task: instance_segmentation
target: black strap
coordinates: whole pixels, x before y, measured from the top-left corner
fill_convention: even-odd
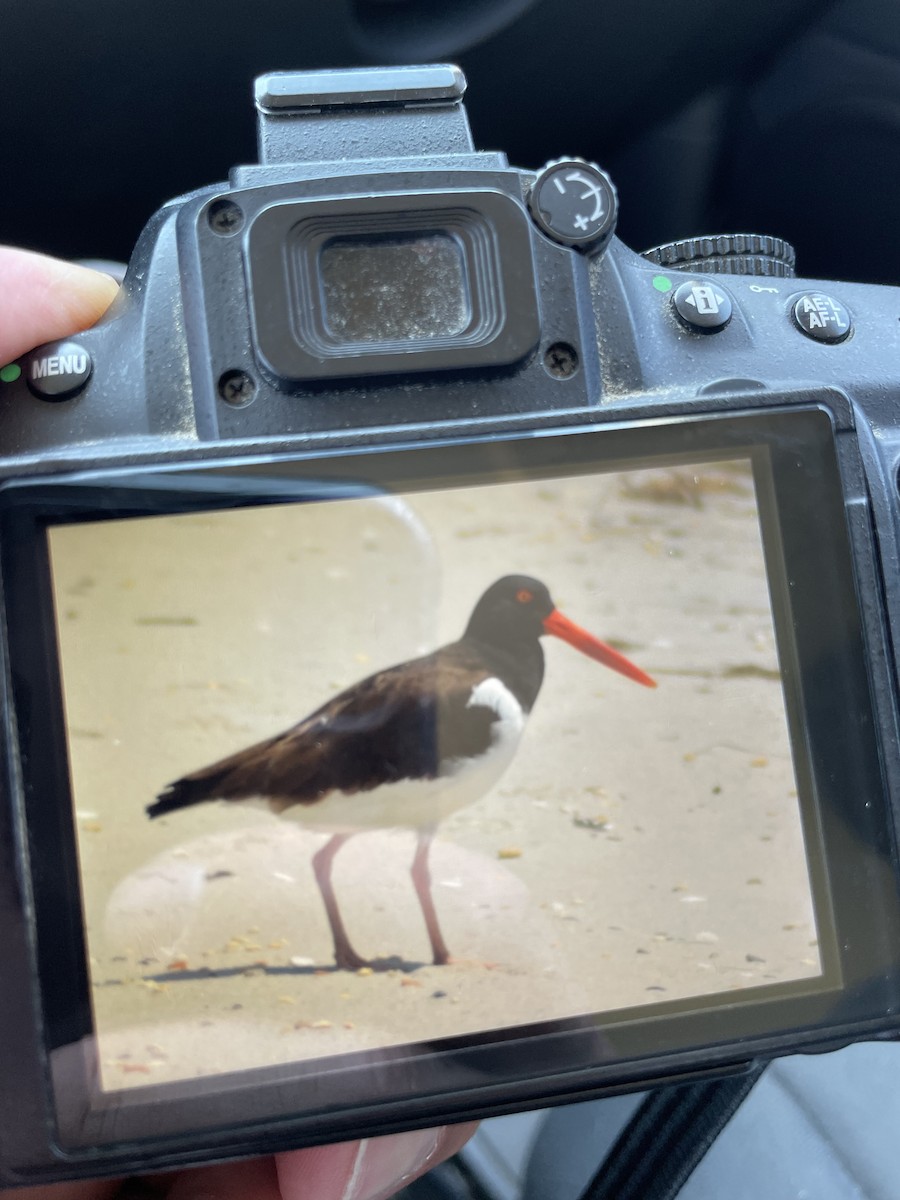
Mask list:
[[[650,1094],[621,1134],[582,1195],[580,1200],[676,1200],[684,1184],[757,1081],[763,1069],[763,1064],[753,1064],[746,1073],[722,1079],[660,1089]]]

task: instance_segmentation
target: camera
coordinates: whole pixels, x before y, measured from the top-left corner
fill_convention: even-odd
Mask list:
[[[256,82],[260,162],[162,207],[141,235],[117,301],[99,326],[0,368],[0,567],[3,596],[2,802],[0,806],[0,1177],[7,1185],[169,1167],[382,1133],[740,1071],[759,1059],[896,1035],[900,997],[897,685],[900,290],[796,278],[791,248],[773,236],[738,234],[676,243],[637,255],[614,237],[618,195],[602,169],[573,157],[526,172],[472,146],[457,68],[438,66],[267,75]]]

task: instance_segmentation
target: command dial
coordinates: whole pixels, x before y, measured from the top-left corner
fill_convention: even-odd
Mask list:
[[[535,222],[544,233],[557,242],[596,253],[606,245],[614,230],[618,212],[617,192],[608,175],[597,166],[584,160],[573,158],[550,162],[538,173],[529,196],[529,208]]]
[[[698,272],[741,274],[774,277],[793,277],[795,273],[795,250],[789,243],[777,237],[744,233],[698,237],[664,244],[643,252],[642,256],[652,262],[671,269]]]

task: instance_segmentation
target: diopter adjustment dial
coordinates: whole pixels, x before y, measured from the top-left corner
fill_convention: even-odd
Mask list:
[[[664,244],[645,251],[641,256],[656,264],[671,269],[698,272],[740,274],[773,277],[793,277],[795,273],[795,250],[789,243],[780,238],[764,235],[742,233],[698,237]]]
[[[613,234],[618,216],[618,201],[616,189],[608,175],[596,165],[580,158],[567,158],[549,162],[537,173],[528,198],[528,206],[533,219],[541,231],[556,242],[595,254],[604,248]]]

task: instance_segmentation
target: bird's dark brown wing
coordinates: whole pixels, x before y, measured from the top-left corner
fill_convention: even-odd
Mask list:
[[[210,799],[239,800],[258,797],[269,798],[281,807],[313,803],[334,789],[348,793],[363,792],[396,780],[437,777],[447,760],[473,757],[488,750],[497,713],[490,707],[469,704],[473,688],[490,674],[466,646],[456,643],[433,654],[378,673],[347,689],[286,732],[251,746],[171,783],[147,810],[152,817]]]

